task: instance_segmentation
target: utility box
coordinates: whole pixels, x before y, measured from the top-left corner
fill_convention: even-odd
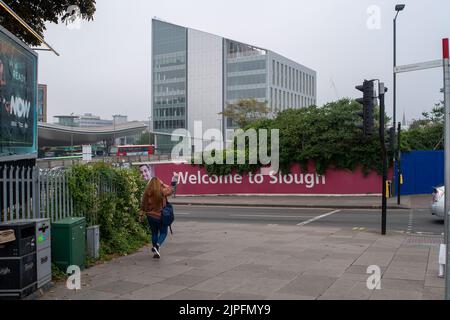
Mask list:
[[[100,240],[100,234],[99,227],[100,226],[96,225],[95,226],[87,227],[87,252],[88,256],[93,257],[91,258],[97,259],[99,258]]]
[[[56,221],[51,225],[52,231],[51,245],[52,255],[52,262],[60,269],[65,272],[69,266],[74,265],[78,266],[81,270],[85,268],[86,238],[86,222],[84,217],[71,217]]]

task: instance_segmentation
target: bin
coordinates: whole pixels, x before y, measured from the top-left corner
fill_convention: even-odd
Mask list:
[[[52,262],[60,269],[65,272],[69,266],[74,265],[78,266],[81,270],[85,268],[86,236],[86,222],[84,217],[72,217],[59,220],[51,224],[52,232],[51,242],[52,250]]]

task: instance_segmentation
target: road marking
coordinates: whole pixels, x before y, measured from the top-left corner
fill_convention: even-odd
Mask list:
[[[296,225],[301,226],[303,226],[315,221],[319,220],[320,219],[331,215],[337,213],[341,211],[342,210],[335,210],[330,212],[316,217],[311,219],[298,224]]]
[[[408,224],[407,233],[410,234],[412,233],[413,225],[413,210],[410,210],[409,215],[409,219]]]
[[[297,216],[289,215],[291,216],[275,215],[262,215],[254,214],[256,215],[248,214],[229,214],[229,216],[242,217],[265,217],[282,218],[309,218],[310,216],[307,217],[303,216]]]
[[[292,207],[288,207],[282,206],[283,207],[271,206],[256,206],[248,205],[244,206],[234,205],[215,205],[199,204],[179,205],[175,203],[174,203],[177,207],[202,208],[216,208],[239,209],[250,209],[269,210],[273,211],[274,209],[289,210],[298,210],[319,211],[323,211],[327,209],[328,208],[312,207],[296,207],[294,204]],[[373,209],[367,209],[369,211]]]
[[[179,212],[175,212],[175,215],[189,215],[192,213]]]

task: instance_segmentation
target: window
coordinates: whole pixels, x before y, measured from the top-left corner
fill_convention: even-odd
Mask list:
[[[257,74],[255,75],[235,76],[228,77],[227,84],[230,86],[248,85],[257,84],[266,84],[266,74]]]
[[[278,61],[277,63],[277,86],[281,85],[280,84],[280,69],[279,71],[280,67],[279,69],[280,65]]]
[[[282,108],[285,109],[286,107],[286,93],[287,92],[283,91],[283,104]]]
[[[292,80],[291,73],[291,67],[289,67],[288,76],[288,88],[290,91],[291,87],[291,78]]]
[[[302,82],[303,82],[302,91],[304,95],[305,93],[305,73],[303,73]]]
[[[315,93],[315,79],[313,76],[312,83],[312,94],[314,97]]]
[[[285,83],[284,81],[285,85],[285,87],[286,89],[288,84],[287,83],[287,76],[288,68],[286,64],[285,66]]]
[[[234,90],[228,90],[227,93],[227,99],[230,100],[242,99],[253,98],[266,98],[266,89],[264,88],[257,88],[259,89],[254,89]]]
[[[272,63],[272,84],[275,85],[275,60],[273,60]]]
[[[282,91],[278,90],[278,97],[277,106],[279,110],[281,107],[281,92]]]
[[[297,72],[296,74],[297,70],[294,69],[293,78],[294,79],[293,84],[293,89],[295,92],[296,88],[297,78],[296,79]]]
[[[310,93],[310,77],[308,74],[307,76],[306,91],[309,96]],[[308,102],[309,104],[309,101]]]
[[[237,72],[248,71],[266,69],[266,61],[264,60],[257,60],[253,61],[247,61],[241,62],[229,63],[227,64],[227,68],[228,72]]]
[[[284,87],[284,67],[282,63],[281,66],[281,87]]]
[[[303,73],[300,71],[299,76],[299,92],[302,93],[302,87],[303,83],[302,78]]]
[[[278,106],[278,100],[277,89],[275,89],[274,106],[276,109]]]
[[[270,103],[272,109],[274,104],[273,95],[273,88],[270,88]]]

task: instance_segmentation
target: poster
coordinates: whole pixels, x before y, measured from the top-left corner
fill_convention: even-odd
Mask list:
[[[34,52],[4,29],[0,27],[0,160],[8,160],[35,157],[37,146],[37,119],[36,115],[37,97],[37,56]]]

